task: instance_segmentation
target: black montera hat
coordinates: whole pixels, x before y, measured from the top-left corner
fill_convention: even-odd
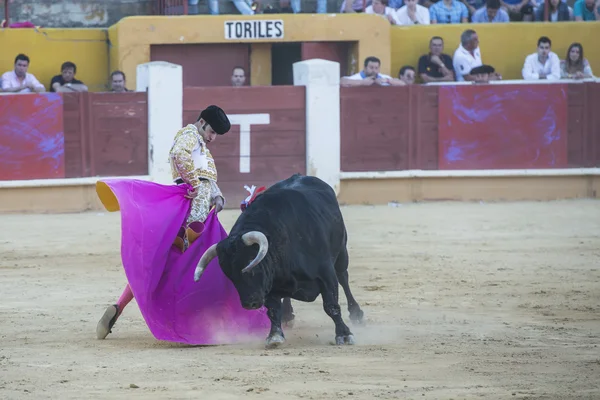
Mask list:
[[[222,135],[226,133],[230,130],[231,125],[229,120],[227,116],[223,110],[219,107],[215,105],[211,105],[201,112],[199,119],[201,118],[208,123],[217,134]]]
[[[490,74],[495,72],[495,70],[492,66],[488,65],[482,65],[472,69],[470,72],[470,75],[485,74]]]

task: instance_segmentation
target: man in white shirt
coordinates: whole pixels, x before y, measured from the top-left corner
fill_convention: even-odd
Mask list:
[[[10,93],[18,93],[45,92],[45,86],[39,82],[33,74],[27,72],[30,62],[29,57],[23,54],[20,54],[15,57],[14,69],[3,74],[1,78],[2,86],[2,91]]]
[[[551,51],[551,40],[546,35],[539,38],[538,43],[537,52],[527,56],[522,71],[523,80],[536,80],[540,79],[555,80],[559,80],[561,76],[560,69],[560,60],[556,53]]]
[[[379,15],[388,20],[392,24],[396,24],[394,17],[395,10],[388,6],[388,0],[373,0],[371,5],[367,6],[365,10],[365,14],[374,14]]]
[[[419,5],[417,0],[404,0],[404,6],[397,10],[394,14],[394,18],[397,25],[430,25],[430,15],[429,11],[426,7]]]
[[[365,86],[377,85],[384,86],[404,86],[405,84],[402,80],[394,78],[390,76],[379,73],[380,67],[380,61],[377,57],[370,56],[365,59],[364,64],[364,69],[358,73],[350,76],[345,76],[341,78],[340,83],[344,87]]]
[[[453,58],[453,65],[457,82],[458,81],[473,81],[475,78],[470,75],[470,71],[474,68],[483,65],[479,45],[478,34],[473,29],[466,29],[461,36],[461,43],[455,52]]]

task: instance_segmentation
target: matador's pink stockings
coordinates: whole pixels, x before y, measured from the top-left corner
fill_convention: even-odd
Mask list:
[[[119,316],[123,311],[123,310],[127,305],[134,297],[133,293],[130,288],[129,284],[127,284],[124,290],[117,303],[119,312]]]

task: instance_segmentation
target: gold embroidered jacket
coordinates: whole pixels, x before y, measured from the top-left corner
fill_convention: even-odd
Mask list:
[[[218,196],[224,197],[217,184],[217,169],[213,158],[203,139],[195,125],[189,124],[176,133],[169,155],[173,181],[180,177],[185,182],[196,188],[200,185],[201,179],[205,179],[209,181],[211,185],[211,199]]]

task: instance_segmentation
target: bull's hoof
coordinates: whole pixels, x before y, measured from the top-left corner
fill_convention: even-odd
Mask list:
[[[359,310],[355,312],[351,312],[349,317],[351,321],[354,325],[365,325],[366,323],[364,320],[364,312],[361,310]]]
[[[336,336],[336,345],[353,345],[355,344],[355,340],[353,335],[351,333],[350,335],[344,336]]]
[[[291,320],[283,323],[284,328],[290,329],[293,328],[295,323],[294,320]]]
[[[266,339],[266,341],[265,348],[270,349],[278,347],[283,344],[285,340],[283,336],[279,334],[273,334]]]

